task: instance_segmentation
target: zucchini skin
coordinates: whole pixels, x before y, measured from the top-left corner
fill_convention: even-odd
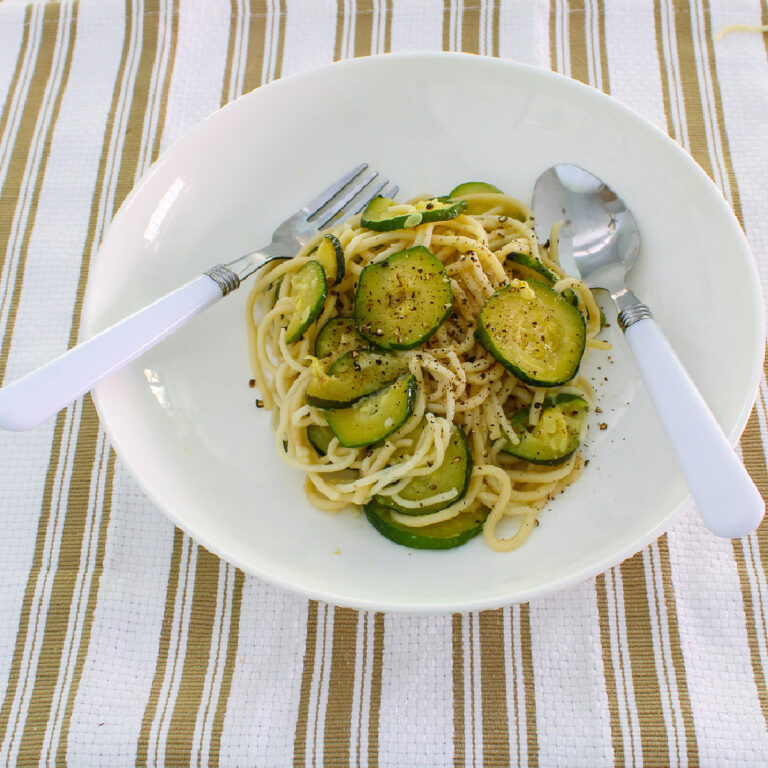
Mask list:
[[[361,217],[361,226],[371,230],[383,232],[415,227],[423,223],[449,220],[455,218],[466,209],[467,204],[465,200],[447,201],[441,200],[441,202],[450,202],[451,205],[434,209],[399,215],[385,219],[379,219],[371,218],[373,212],[382,204],[377,201],[385,200],[393,204],[395,202],[381,196],[377,196],[368,204]],[[407,224],[409,219],[414,219],[418,216],[418,220],[411,224]]]
[[[460,546],[481,533],[488,511],[484,510],[471,513],[464,513],[451,520],[420,528],[408,528],[397,523],[391,519],[392,510],[372,500],[364,506],[366,517],[377,531],[394,543],[414,549],[429,550],[446,550]],[[439,531],[444,531],[447,523],[453,523],[457,531],[452,535],[434,535]],[[443,526],[439,530],[436,526]]]
[[[355,316],[357,333],[379,348],[393,350],[408,350],[419,346],[430,338],[439,328],[453,310],[453,297],[450,285],[450,279],[442,263],[424,246],[415,246],[394,254],[383,261],[370,264],[361,271],[355,296]],[[441,287],[444,295],[440,314],[434,317],[433,324],[409,341],[403,342],[377,335],[373,327],[378,313],[385,313],[389,310],[381,306],[376,312],[373,307],[365,304],[374,302],[373,291],[369,289],[368,283],[375,280],[378,273],[387,265],[406,260],[412,257],[425,259],[435,269],[434,276],[440,278],[442,283]],[[383,301],[383,295],[374,301]]]
[[[377,495],[373,498],[382,505],[402,514],[417,516],[429,514],[439,511],[461,500],[466,494],[473,467],[473,458],[466,435],[462,426],[454,424],[452,428],[452,441],[455,434],[465,457],[465,469],[461,485],[456,496],[444,502],[417,508],[408,508],[400,506],[389,497],[382,495]],[[428,475],[421,478],[416,478],[426,482],[443,469],[443,464]],[[431,493],[439,493],[449,489],[442,489],[438,488]],[[450,447],[446,452],[445,460],[450,461],[448,455]],[[408,485],[403,491],[407,491]]]
[[[527,454],[523,455],[519,448],[509,442],[500,450],[532,464],[554,466],[561,464],[570,458],[580,447],[581,441],[577,440],[570,449],[551,458],[540,458]],[[554,398],[548,398],[544,401],[542,410],[570,402],[578,402],[579,408],[584,407],[584,420],[588,411],[588,403],[578,395],[568,394],[562,394]],[[514,414],[510,418],[510,423],[514,427],[527,421],[528,408],[524,408]]]
[[[328,264],[332,269],[332,274],[330,269],[326,268],[325,264],[318,258],[319,263],[323,266],[329,285],[337,285],[343,278],[345,274],[345,258],[343,249],[339,240],[332,233],[328,233],[323,236],[321,243],[312,250],[311,254],[317,253],[322,246],[327,242],[332,250],[331,255],[326,257],[332,264]]]
[[[530,374],[505,356],[498,348],[484,322],[483,314],[490,303],[504,292],[510,289],[510,285],[504,286],[493,294],[481,311],[478,317],[478,323],[475,335],[478,342],[519,379],[525,383],[539,387],[550,387],[559,386],[568,382],[577,374],[586,345],[586,327],[584,319],[580,312],[565,299],[554,292],[550,287],[541,281],[528,281],[528,285],[535,290],[543,290],[554,294],[570,312],[570,317],[574,323],[579,323],[580,336],[578,349],[573,349],[574,363],[560,375],[553,378],[543,378],[535,374]]]
[[[376,443],[387,438],[401,427],[413,413],[418,392],[418,384],[416,378],[410,373],[381,390],[359,400],[348,409],[334,409],[325,411],[326,420],[342,446],[349,448],[362,447]],[[352,415],[352,412],[363,407],[367,399],[381,397],[389,390],[398,385],[402,379],[407,377],[405,388],[405,399],[404,408],[398,418],[392,419],[392,424],[376,432],[374,436],[364,436],[364,429],[359,429],[351,439],[342,431],[343,419]],[[387,417],[383,414],[377,414],[376,418],[385,421]]]
[[[465,195],[490,193],[497,194],[503,194],[502,190],[495,186],[485,182],[473,181],[471,182],[465,182],[458,185],[449,193],[448,198],[459,198]]]
[[[319,280],[320,290],[313,302],[310,310],[303,322],[297,325],[295,329],[286,336],[286,343],[293,343],[299,340],[303,334],[321,313],[328,294],[328,286],[325,276],[325,272],[320,264],[315,261],[308,261],[292,278],[292,282],[291,289],[293,289],[293,281],[305,271],[310,270],[314,271],[316,277]],[[288,328],[290,328],[293,321],[293,317],[289,322]]]
[[[535,257],[528,254],[514,252],[507,255],[507,259],[515,263],[534,271],[551,283],[556,283],[560,278],[541,261]]]
[[[331,439],[335,436],[330,427],[320,425],[312,424],[307,427],[307,439],[320,456],[327,454],[327,449]]]
[[[316,357],[323,358],[335,356],[337,358],[353,350],[360,350],[369,348],[370,344],[356,333],[354,317],[336,316],[331,318],[325,323],[316,336],[314,353]],[[348,342],[339,347],[335,346],[336,326],[342,327],[341,334],[353,334]]]

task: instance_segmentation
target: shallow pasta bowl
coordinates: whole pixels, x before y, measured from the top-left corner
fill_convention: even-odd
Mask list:
[[[247,252],[324,183],[363,159],[400,185],[402,198],[426,192],[442,194],[463,180],[483,179],[528,202],[540,171],[565,160],[588,168],[619,192],[634,212],[643,237],[643,255],[631,285],[653,305],[658,320],[728,436],[735,441],[746,423],[756,392],[765,339],[758,277],[748,245],[728,206],[701,169],[665,135],[614,100],[566,78],[513,63],[456,54],[408,54],[347,61],[281,80],[243,97],[206,120],[166,153],[130,195],[109,229],[91,276],[85,312],[87,331],[93,334],[226,256]],[[590,465],[579,481],[551,504],[525,546],[511,553],[494,553],[480,538],[449,552],[422,552],[399,547],[380,536],[364,518],[345,513],[335,517],[312,508],[304,498],[301,474],[283,465],[274,451],[268,413],[255,408],[245,326],[246,289],[228,298],[96,389],[94,398],[103,423],[121,460],[160,509],[201,544],[248,572],[304,594],[344,605],[385,610],[442,611],[493,607],[538,597],[594,575],[632,555],[664,531],[689,501],[688,492],[615,322],[605,333],[614,346],[609,358],[593,352],[582,367],[597,389],[602,413],[593,417],[584,449]],[[494,119],[485,123],[479,143],[476,111],[456,109],[457,94],[470,92],[477,103],[494,103]],[[420,73],[418,90],[402,90],[416,67]]]

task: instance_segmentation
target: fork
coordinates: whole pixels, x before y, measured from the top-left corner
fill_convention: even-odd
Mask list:
[[[181,327],[191,319],[239,287],[245,279],[276,258],[294,257],[305,243],[336,220],[358,212],[378,194],[393,198],[398,190],[363,163],[354,168],[331,184],[316,197],[279,225],[268,245],[225,264],[216,265],[191,281],[103,331],[89,340],[74,347],[49,363],[0,389],[0,428],[17,431],[33,428],[90,390],[96,383],[120,369]]]

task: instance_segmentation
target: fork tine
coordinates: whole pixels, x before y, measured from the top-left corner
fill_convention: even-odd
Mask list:
[[[365,196],[360,200],[355,202],[355,208],[350,209],[349,213],[354,214],[359,213],[377,194],[387,198],[392,199],[396,196],[399,191],[399,187],[396,184],[388,188],[379,187],[369,196]],[[384,187],[390,182],[386,181],[385,180]]]
[[[331,221],[339,212],[347,207],[349,203],[379,175],[377,171],[371,171],[355,180],[355,183],[340,197],[330,202],[329,205],[322,209],[315,215],[318,220],[322,220],[324,226],[326,222]]]
[[[367,184],[363,187],[357,189],[355,194],[348,195],[342,204],[337,205],[333,211],[329,211],[323,215],[323,220],[319,227],[320,229],[327,227],[333,220],[338,218],[343,215],[348,215],[358,212],[365,206],[386,187],[389,181],[385,179],[377,181],[374,185]]]
[[[306,214],[308,218],[316,214],[347,186],[351,182],[359,176],[364,171],[368,168],[368,163],[362,163],[335,181],[301,209]]]

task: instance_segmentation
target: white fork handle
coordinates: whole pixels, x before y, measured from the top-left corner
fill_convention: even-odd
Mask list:
[[[674,450],[700,514],[709,530],[722,537],[735,538],[746,536],[757,528],[765,513],[765,504],[760,494],[695,385],[681,364],[655,320],[648,318],[638,321],[626,328],[625,335],[669,440]]]
[[[33,428],[91,389],[97,382],[115,372],[169,335],[222,297],[222,288],[208,275],[204,274],[70,350],[47,364],[0,389],[0,428],[18,431]]]

